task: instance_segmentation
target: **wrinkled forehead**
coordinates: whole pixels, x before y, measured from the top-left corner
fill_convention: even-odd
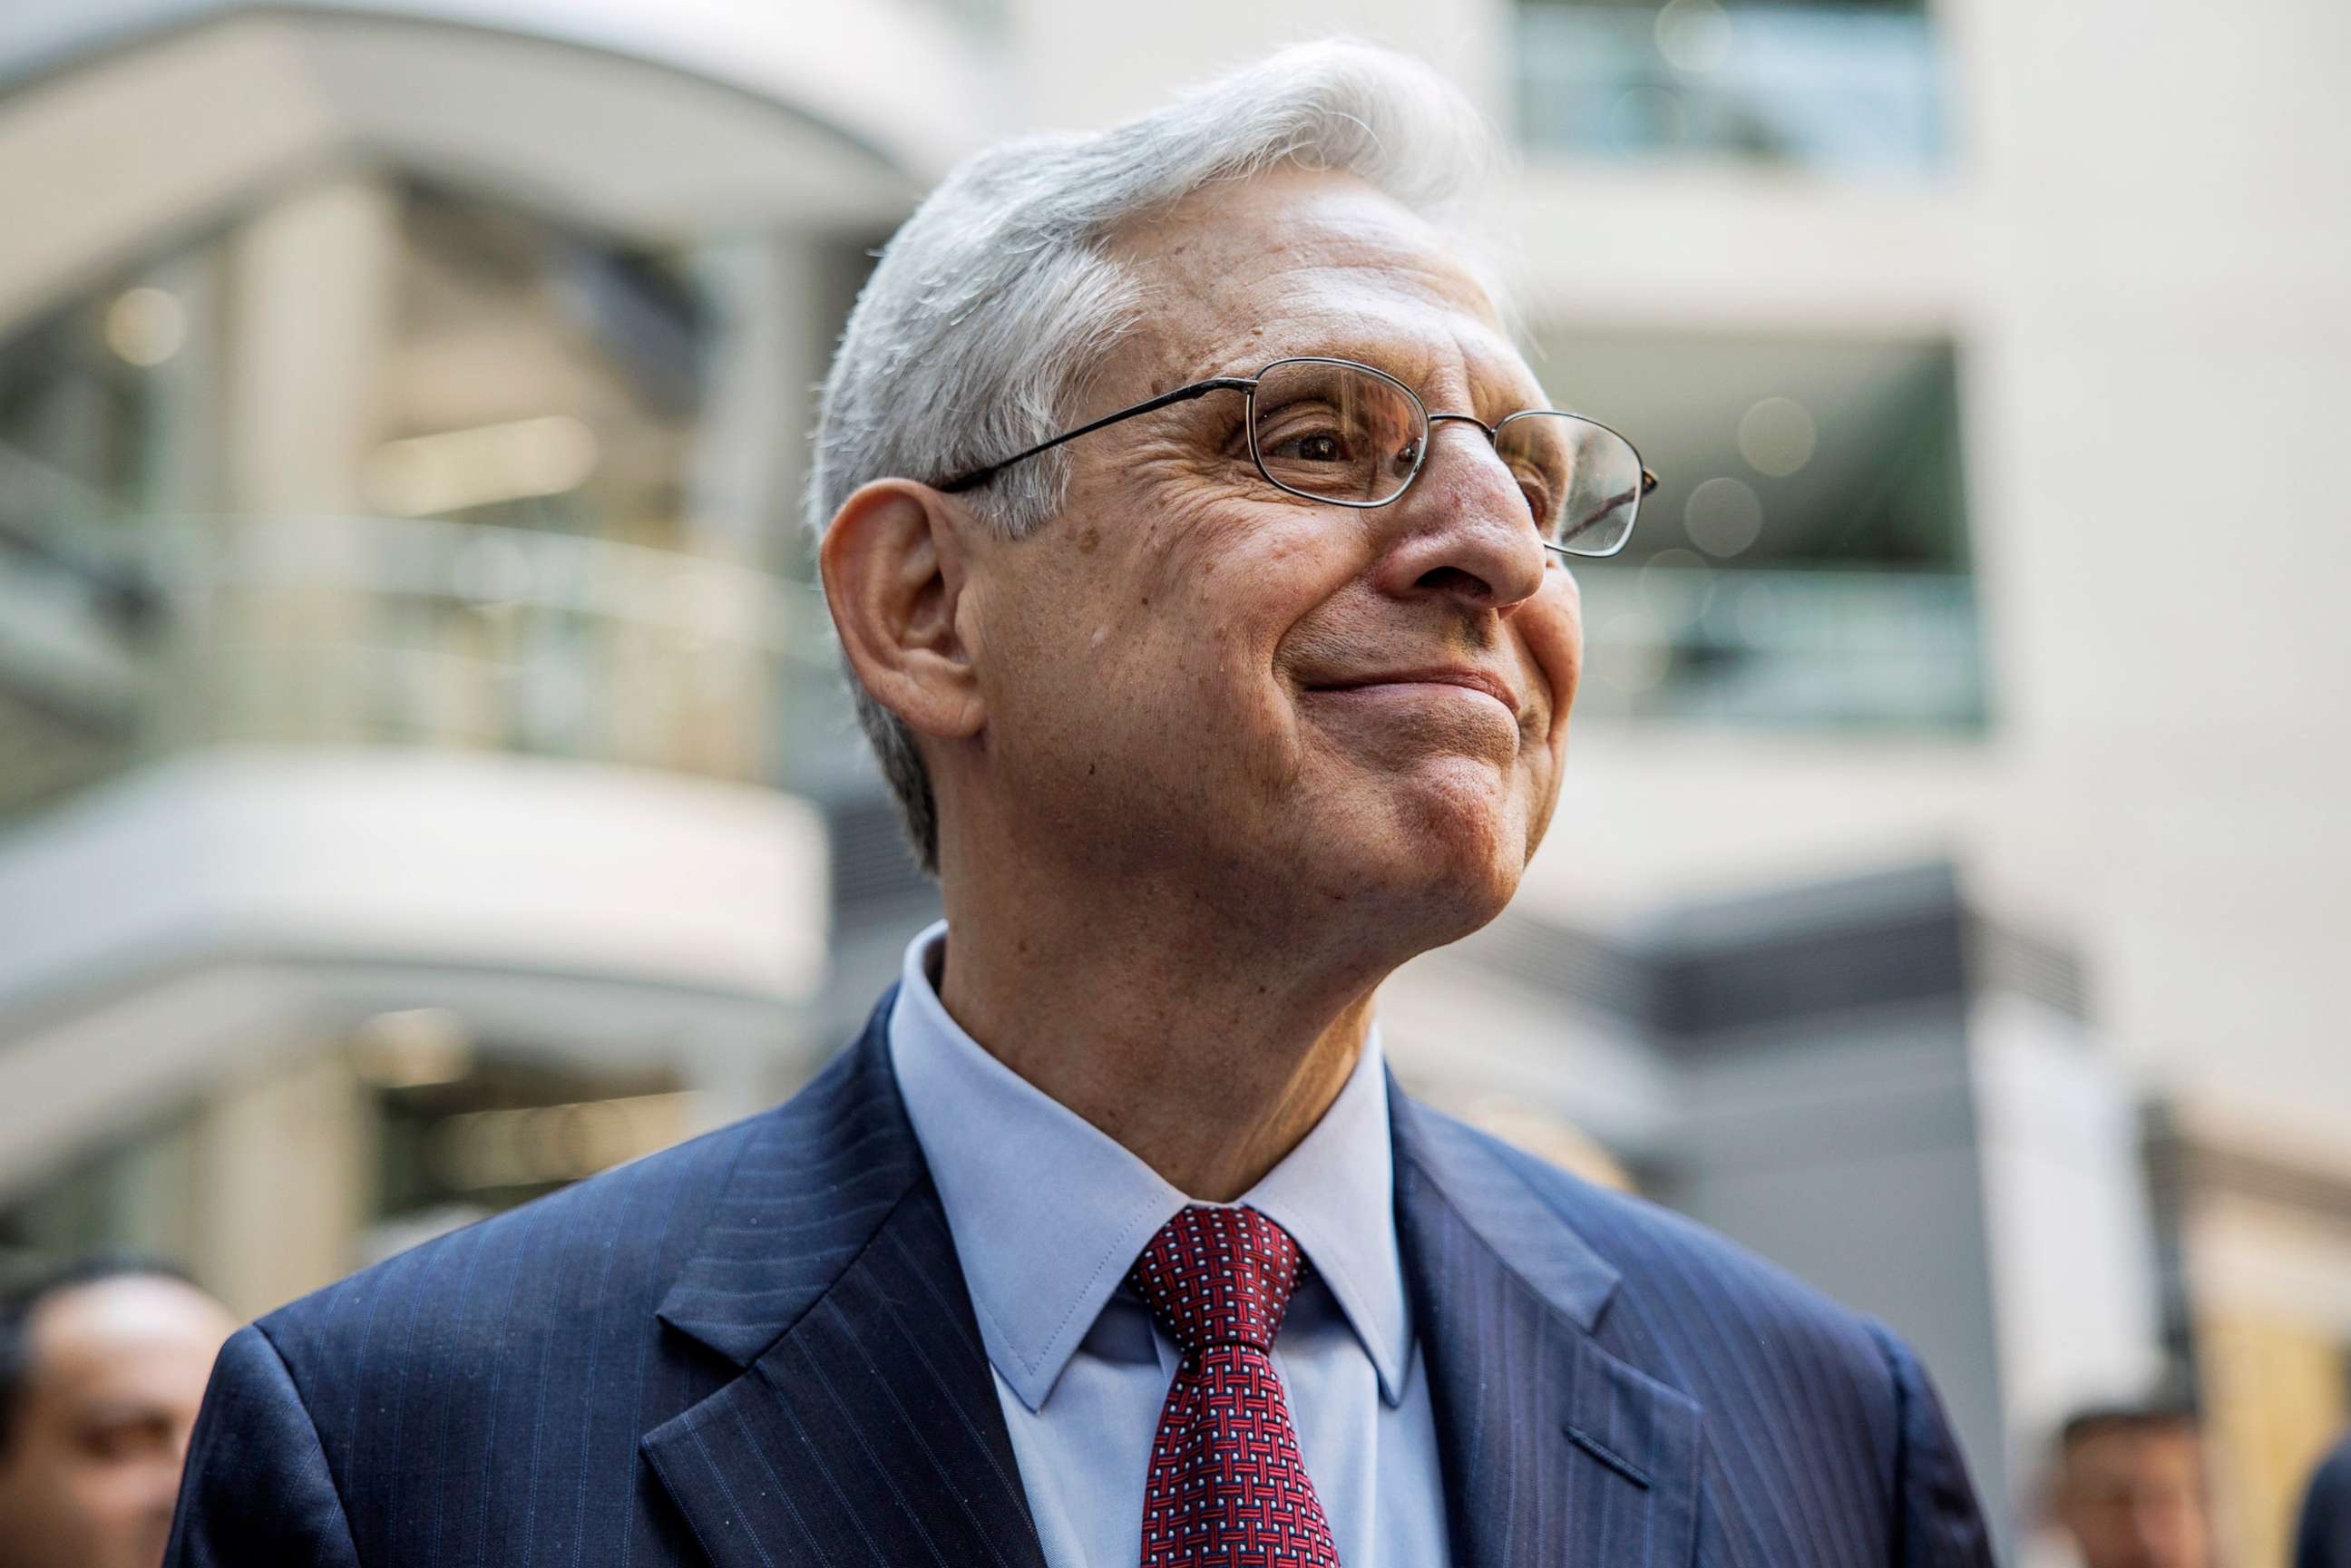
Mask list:
[[[1493,300],[1460,253],[1427,221],[1353,176],[1290,170],[1213,184],[1123,230],[1110,248],[1144,291],[1143,326],[1119,350],[1121,379],[1165,386],[1210,374],[1246,373],[1288,353],[1335,354],[1378,365],[1421,391],[1432,406],[1458,407],[1473,393],[1479,406],[1540,406],[1540,385],[1510,340]]]

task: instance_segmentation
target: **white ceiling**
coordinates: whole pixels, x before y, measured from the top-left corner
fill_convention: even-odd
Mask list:
[[[822,27],[785,27],[790,8],[732,0],[666,0],[660,7],[601,0],[412,0],[397,5],[325,0],[257,6],[227,0],[17,0],[0,8],[0,188],[10,192],[10,223],[0,226],[0,328],[51,303],[286,183],[336,165],[383,162],[529,202],[577,222],[653,242],[781,228],[886,228],[960,152],[995,132],[982,42],[912,0],[864,0]]]

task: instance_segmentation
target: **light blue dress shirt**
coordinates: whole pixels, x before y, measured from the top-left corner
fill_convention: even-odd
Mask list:
[[[947,933],[940,922],[910,944],[888,1034],[893,1071],[946,1212],[1046,1560],[1052,1568],[1124,1568],[1138,1562],[1148,1453],[1180,1353],[1123,1280],[1141,1249],[1189,1200],[1115,1141],[1014,1073],[962,1030],[939,1002],[935,983]],[[1392,1153],[1380,1045],[1374,1030],[1338,1097],[1299,1146],[1241,1198],[1288,1229],[1314,1267],[1293,1300],[1272,1350],[1311,1478],[1344,1568],[1420,1568],[1447,1561],[1439,1458],[1426,1378],[1413,1338],[1394,1221]]]

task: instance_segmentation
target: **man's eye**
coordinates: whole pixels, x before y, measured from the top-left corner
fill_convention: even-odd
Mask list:
[[[1550,488],[1540,476],[1522,473],[1518,476],[1520,489],[1533,518],[1539,526],[1548,526],[1551,521],[1552,507]]]
[[[1266,456],[1309,464],[1342,464],[1350,460],[1350,443],[1345,434],[1334,428],[1303,430],[1283,434],[1270,444],[1260,443],[1260,450]]]
[[[79,1446],[92,1458],[106,1463],[118,1463],[142,1458],[169,1450],[171,1436],[167,1423],[157,1416],[105,1422],[82,1430]]]

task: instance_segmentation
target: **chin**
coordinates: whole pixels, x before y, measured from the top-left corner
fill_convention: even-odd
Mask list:
[[[1516,893],[1531,847],[1526,806],[1483,766],[1454,774],[1448,770],[1386,793],[1378,809],[1363,812],[1353,854],[1354,884],[1361,894],[1378,897],[1414,928],[1421,948],[1441,946],[1475,932],[1499,915]]]

